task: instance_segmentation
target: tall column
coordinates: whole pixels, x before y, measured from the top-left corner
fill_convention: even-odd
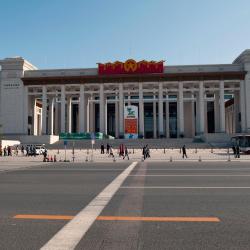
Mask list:
[[[179,125],[179,135],[184,135],[184,117],[183,100],[183,82],[179,82],[179,86],[178,101],[178,106],[179,106],[178,110],[179,112],[178,111]]]
[[[245,98],[246,100],[245,95],[245,85],[244,87],[245,83],[244,80],[241,80],[240,83],[240,106],[241,122],[241,131],[242,133],[246,132],[246,103]]]
[[[156,138],[157,138],[157,127],[156,112],[156,103],[154,99],[153,104],[153,137]],[[154,98],[155,100],[155,95]]]
[[[219,105],[220,107],[219,102],[219,94],[217,90],[214,94],[214,117],[215,131],[216,133],[220,132],[220,120],[219,116],[220,118]]]
[[[158,123],[159,137],[162,137],[164,133],[163,126],[163,93],[162,82],[159,82],[158,99]]]
[[[170,137],[169,128],[169,103],[167,100],[165,104],[166,106],[166,138],[169,138]]]
[[[28,113],[29,107],[29,103],[28,98],[29,100],[28,91],[28,87],[26,86],[24,86],[24,91],[23,96],[24,94],[24,100],[23,105],[24,103],[24,110],[23,108],[24,112],[23,125],[23,132],[26,136],[28,133],[28,121],[29,111]],[[2,111],[3,109],[5,107],[2,107]]]
[[[36,104],[36,99],[34,96],[32,103],[32,119],[33,117],[32,121],[33,120],[32,125],[33,129],[32,127],[32,133],[33,135],[37,135],[37,119]]]
[[[55,99],[53,98],[51,98],[49,102],[49,134],[52,135],[54,134],[54,105]]]
[[[57,135],[59,134],[59,106],[57,101],[57,97],[55,97],[55,102],[54,100],[55,104],[54,102],[55,109],[55,113],[54,126],[54,134]]]
[[[143,93],[143,86],[141,81],[139,84],[139,134],[144,137],[144,110]]]
[[[199,117],[200,121],[199,126],[199,134],[203,134],[204,132],[204,85],[202,81],[199,84],[199,103],[198,101],[199,105]]]
[[[240,111],[240,100],[239,91],[234,91],[234,131],[232,132],[237,133],[241,132],[240,131],[239,115]]]
[[[220,132],[226,133],[225,132],[225,109],[224,92],[224,81],[220,81],[219,89],[220,95]]]
[[[115,110],[115,137],[118,138],[119,138],[119,105],[117,96],[116,95]]]
[[[193,99],[191,102],[191,114],[192,118],[191,116],[192,122],[192,137],[196,136],[195,135],[195,108],[194,107],[195,103]],[[192,99],[194,97],[193,93],[192,95]]]
[[[84,85],[80,85],[80,92],[79,109],[79,132],[81,133],[85,132],[85,110],[84,106],[85,102]]]
[[[105,126],[104,128],[105,134],[108,134],[108,122],[109,124],[108,115],[108,105],[107,100],[106,98],[105,105],[105,116],[104,120]]]
[[[123,86],[121,82],[119,85],[119,132],[120,136],[124,137],[124,103]]]
[[[66,129],[65,131],[65,85],[62,85],[61,88],[61,133],[65,133]]]
[[[42,135],[46,135],[47,133],[47,91],[46,86],[43,86],[42,89]]]
[[[102,84],[100,84],[99,97],[99,104],[100,120],[100,131],[101,133],[105,133],[105,109],[104,92],[104,85]]]
[[[86,124],[87,126],[87,131],[89,134],[90,130],[90,99],[88,95],[86,99],[87,109],[87,118],[86,116],[87,120]]]
[[[68,97],[67,108],[68,108],[67,115],[67,119],[68,121],[67,120],[68,127],[67,125],[68,131],[68,133],[71,133],[72,131],[72,98],[70,97]]]

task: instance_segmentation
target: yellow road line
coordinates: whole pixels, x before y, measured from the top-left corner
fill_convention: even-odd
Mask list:
[[[217,217],[147,217],[127,216],[98,216],[95,220],[102,221],[135,221],[156,222],[220,222],[220,219]],[[40,215],[22,214],[18,214],[20,215],[16,215],[12,218],[19,219],[30,219],[49,220],[70,220],[74,218],[74,216],[66,215]]]

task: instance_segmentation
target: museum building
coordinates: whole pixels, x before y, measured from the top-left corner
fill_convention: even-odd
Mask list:
[[[180,137],[193,138],[197,136],[223,134],[250,133],[250,50],[246,50],[231,64],[192,65],[171,66],[165,61],[136,61],[132,59],[122,62],[98,63],[96,68],[63,69],[56,69],[40,70],[27,61],[20,57],[0,59],[0,117],[1,133],[5,136],[51,136],[66,132],[72,133],[99,132],[119,138],[124,138],[124,134],[127,133],[124,120],[124,107],[129,106],[138,107],[138,121],[134,132],[138,133],[138,138],[176,138]]]

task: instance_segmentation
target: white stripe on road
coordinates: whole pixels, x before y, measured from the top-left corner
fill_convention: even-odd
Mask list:
[[[206,186],[201,187],[197,186],[122,186],[121,189],[250,189],[250,187],[244,186],[233,187],[227,186],[219,186],[215,187],[209,186],[206,187]]]
[[[81,211],[68,223],[49,241],[40,249],[42,250],[67,250],[74,249],[81,239],[85,234],[108,203],[130,173],[134,168],[138,162],[134,162],[130,165],[118,176],[96,197]]]
[[[136,174],[132,174],[128,176],[150,177],[250,177],[250,175],[229,175],[231,174],[227,175],[222,174],[216,175],[210,175],[212,174],[204,175],[197,174],[191,175],[185,175],[181,174],[177,175],[173,174],[167,175],[164,174],[160,175],[162,174],[155,175],[151,174],[145,175]]]

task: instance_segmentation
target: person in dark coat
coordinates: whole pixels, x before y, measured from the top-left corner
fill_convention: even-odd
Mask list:
[[[238,144],[236,147],[236,158],[240,158],[240,149]]]
[[[111,145],[107,144],[106,151],[107,154],[111,153],[110,152],[110,146]]]
[[[103,144],[101,144],[101,154],[104,154],[104,149],[105,149]]]
[[[126,156],[129,161],[129,159],[128,150],[126,146],[125,147],[123,159],[125,159]]]
[[[186,149],[185,145],[183,145],[182,150],[182,158],[186,157],[187,159]]]

